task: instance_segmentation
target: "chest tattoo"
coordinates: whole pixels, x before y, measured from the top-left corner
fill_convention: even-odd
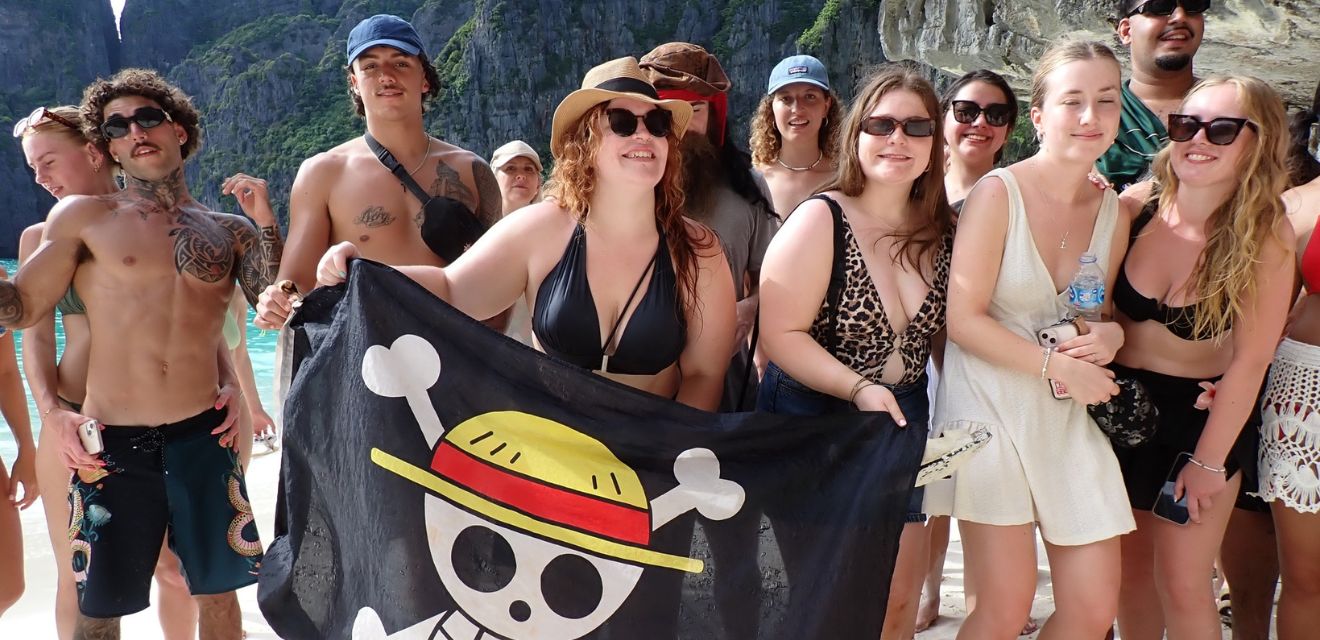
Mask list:
[[[380,206],[370,206],[361,213],[353,222],[371,229],[385,226],[394,222],[396,217]]]

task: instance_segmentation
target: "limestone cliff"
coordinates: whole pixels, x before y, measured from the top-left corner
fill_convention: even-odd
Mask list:
[[[887,0],[879,14],[879,33],[887,55],[894,59],[913,58],[955,73],[986,67],[1010,77],[1016,89],[1026,89],[1034,62],[1051,41],[1065,35],[1099,40],[1113,46],[1122,55],[1126,55],[1109,23],[1114,17],[1114,0]],[[1293,105],[1310,101],[1320,69],[1315,61],[1320,58],[1320,0],[1229,0],[1215,3],[1206,18],[1204,42],[1195,59],[1198,75],[1233,72],[1256,75],[1272,83]]]

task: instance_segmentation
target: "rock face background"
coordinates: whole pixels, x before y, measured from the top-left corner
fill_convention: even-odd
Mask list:
[[[363,131],[345,95],[344,48],[349,29],[358,21],[375,13],[393,13],[411,20],[418,29],[446,87],[426,117],[430,132],[485,156],[510,138],[522,138],[545,151],[553,109],[593,64],[622,55],[641,55],[662,42],[685,39],[717,52],[734,84],[730,102],[736,140],[745,141],[746,121],[762,95],[770,69],[781,57],[802,51],[820,57],[831,71],[832,84],[846,99],[870,67],[887,59],[913,58],[951,73],[987,66],[1021,81],[1045,44],[1059,34],[1083,32],[1113,41],[1105,21],[1107,0],[445,0],[127,0],[117,37],[109,0],[0,0],[0,128],[9,126],[37,106],[77,102],[86,83],[128,65],[157,68],[192,95],[203,114],[204,146],[188,166],[192,192],[208,205],[234,211],[237,203],[217,197],[221,179],[239,170],[269,179],[280,216],[286,215],[288,190],[300,161]],[[1270,77],[1297,102],[1309,95],[1320,72],[1320,0],[1229,0],[1216,2],[1197,67],[1203,71],[1236,70]],[[43,217],[54,201],[32,182],[17,143],[0,144],[0,192],[9,212],[0,223],[0,256],[13,256],[20,228]]]
[[[1024,96],[1034,63],[1052,40],[1065,35],[1110,43],[1122,57],[1126,57],[1109,22],[1115,19],[1117,0],[886,0],[881,10],[879,28],[886,55],[893,59],[915,58],[939,68],[959,74],[979,67],[1003,73]],[[1272,83],[1293,105],[1311,101],[1320,70],[1320,0],[1216,0],[1206,15],[1205,40],[1196,57],[1197,74],[1242,73],[1256,75]]]

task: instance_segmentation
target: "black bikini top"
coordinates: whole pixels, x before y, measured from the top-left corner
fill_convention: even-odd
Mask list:
[[[1191,305],[1178,307],[1170,307],[1155,299],[1147,297],[1136,290],[1127,278],[1125,269],[1126,257],[1118,269],[1113,296],[1114,305],[1131,319],[1137,321],[1154,320],[1161,323],[1174,335],[1184,340],[1193,341],[1210,339],[1211,335],[1198,335],[1194,333],[1195,321],[1195,307]],[[1152,199],[1144,208],[1132,224],[1130,232],[1129,253],[1141,230],[1150,222],[1157,210],[1158,202]]]
[[[577,225],[561,258],[548,274],[537,291],[535,309],[531,319],[533,332],[546,353],[587,369],[600,370],[605,353],[603,345],[614,337],[602,341],[597,310],[587,277],[586,262],[586,240],[583,226]],[[665,237],[662,232],[656,251],[649,268],[650,281],[617,343],[617,348],[609,357],[606,372],[622,374],[656,375],[676,362],[686,343],[685,321],[678,297],[676,278]],[[617,331],[633,300],[631,296],[612,332]]]

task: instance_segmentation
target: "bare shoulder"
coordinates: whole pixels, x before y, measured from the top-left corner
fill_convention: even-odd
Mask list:
[[[57,202],[48,215],[46,223],[48,234],[57,231],[66,231],[71,227],[82,227],[118,210],[120,204],[124,204],[116,194],[107,196],[90,196],[80,195],[68,196]]]
[[[1002,178],[998,176],[987,176],[976,183],[965,199],[963,207],[959,215],[959,222],[960,226],[970,219],[984,218],[988,216],[1006,219],[1009,206],[1009,188]],[[1022,179],[1034,179],[1030,176],[1021,176]]]
[[[347,141],[331,149],[316,154],[304,160],[300,165],[295,181],[306,186],[310,184],[328,184],[337,179],[344,171],[351,159],[369,152],[363,139],[359,137]]]
[[[1129,219],[1135,218],[1144,207],[1153,194],[1155,185],[1154,180],[1149,180],[1131,185],[1120,194],[1120,201],[1123,205],[1123,210],[1129,215]]]
[[[571,213],[553,201],[543,201],[520,208],[501,219],[498,224],[499,228],[511,233],[526,234],[534,234],[527,236],[541,242],[551,234],[567,231],[575,222]]]

